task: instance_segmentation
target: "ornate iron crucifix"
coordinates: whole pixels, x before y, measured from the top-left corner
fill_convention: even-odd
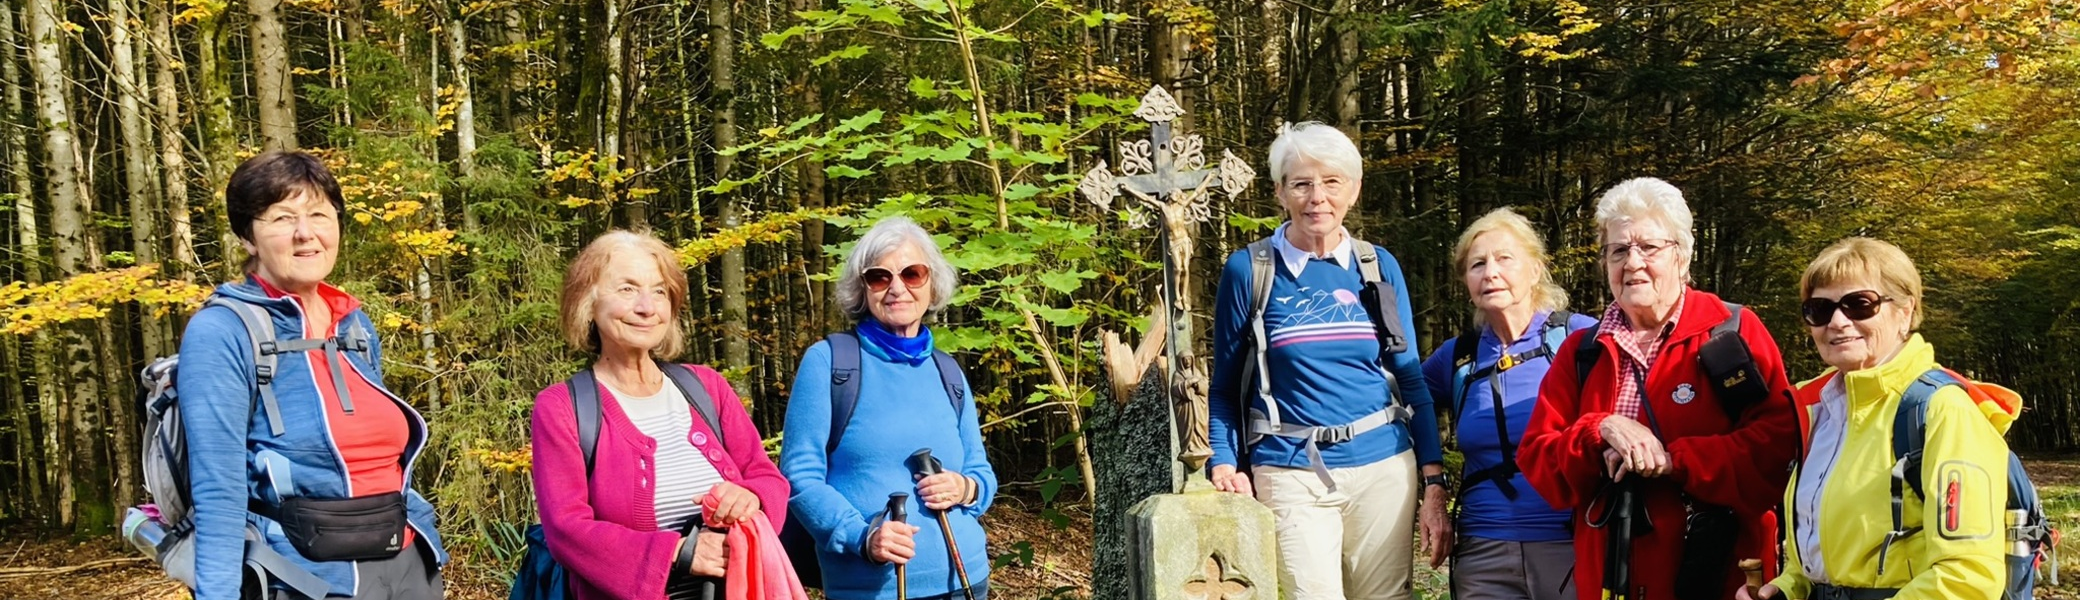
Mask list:
[[[1159,222],[1164,261],[1162,294],[1164,334],[1165,390],[1174,414],[1170,422],[1172,451],[1189,477],[1197,477],[1211,455],[1207,425],[1206,375],[1192,351],[1188,325],[1187,274],[1193,252],[1192,226],[1213,219],[1208,196],[1215,186],[1232,199],[1245,190],[1256,174],[1246,163],[1226,150],[1216,168],[1207,168],[1203,140],[1198,134],[1173,135],[1172,121],[1184,113],[1173,97],[1158,85],[1144,96],[1134,115],[1150,123],[1150,139],[1120,142],[1120,176],[1115,176],[1103,161],[1086,173],[1077,190],[1099,207],[1124,213],[1132,227],[1143,228]],[[1114,201],[1123,190],[1137,200],[1114,208]]]

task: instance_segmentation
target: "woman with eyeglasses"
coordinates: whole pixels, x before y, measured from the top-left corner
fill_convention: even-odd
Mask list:
[[[1517,457],[1533,488],[1556,506],[1573,508],[1578,598],[1677,599],[1728,598],[1743,581],[1736,559],[1753,558],[1774,566],[1775,527],[1766,514],[1780,495],[1796,448],[1796,422],[1786,399],[1790,392],[1779,349],[1755,313],[1689,286],[1694,239],[1691,214],[1679,189],[1659,179],[1637,178],[1619,184],[1600,197],[1597,208],[1602,264],[1613,300],[1595,327],[1570,336],[1553,359]],[[1731,363],[1740,367],[1741,378],[1708,376],[1705,365]]]
[[[801,360],[787,407],[780,467],[792,484],[791,515],[814,541],[825,596],[834,600],[884,599],[986,599],[989,561],[980,518],[989,508],[998,483],[983,447],[977,408],[960,368],[936,348],[925,317],[945,307],[956,293],[956,273],[929,234],[910,219],[892,216],[875,224],[856,242],[840,272],[835,291],[837,303],[857,325],[810,346]],[[908,522],[887,519],[893,494],[899,493]],[[923,450],[935,465],[921,465]]]
[[[1801,313],[1817,351],[1830,369],[1799,387],[1796,402],[1807,441],[1803,458],[1782,501],[1787,515],[1785,573],[1752,595],[1743,589],[1738,598],[1896,598],[1994,599],[2002,596],[2004,581],[2004,518],[2009,452],[2002,435],[2020,411],[2020,397],[1998,386],[1966,381],[1948,372],[1936,361],[1934,347],[1913,331],[1923,318],[1922,282],[1914,263],[1899,248],[1883,241],[1860,237],[1842,240],[1821,252],[1800,278]],[[1894,497],[1894,419],[1908,394],[1925,397],[1925,433],[1920,475],[1927,498],[1910,490]],[[1896,498],[1904,501],[1894,515],[1884,508]],[[1958,385],[1925,383],[1946,379]],[[1895,527],[1910,533],[1894,538]]]

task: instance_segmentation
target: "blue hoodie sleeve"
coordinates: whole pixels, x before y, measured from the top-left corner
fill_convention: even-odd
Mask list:
[[[975,480],[977,484],[975,503],[961,508],[979,519],[991,506],[999,484],[987,454],[979,423],[980,411],[975,401],[977,394],[962,369],[962,388],[969,390],[963,399],[959,424],[964,450],[962,474]]]
[[[1441,441],[1432,397],[1421,367],[1421,358],[1417,350],[1420,345],[1417,338],[1407,281],[1397,259],[1385,249],[1375,246],[1381,262],[1382,277],[1395,288],[1401,317],[1401,328],[1408,338],[1406,349],[1390,357],[1391,364],[1385,366],[1394,376],[1405,401],[1414,412],[1410,428],[1418,465],[1442,464]]]
[[[256,390],[250,341],[240,320],[229,308],[207,307],[190,319],[182,336],[176,386],[187,445],[195,546],[195,600],[237,600],[241,592],[244,540],[249,482],[249,457],[246,444]]]
[[[831,433],[832,407],[830,399],[831,353],[828,343],[819,341],[806,351],[797,370],[784,420],[780,467],[792,487],[789,503],[789,518],[798,520],[824,551],[854,556],[861,555],[870,526],[866,518],[837,490],[828,483],[829,459],[825,451]]]
[[[1209,386],[1209,439],[1213,454],[1208,466],[1238,465],[1239,430],[1244,426],[1240,418],[1241,406],[1246,406],[1252,394],[1245,388],[1255,383],[1239,381],[1250,348],[1243,347],[1248,338],[1251,266],[1247,250],[1238,250],[1230,255],[1218,280],[1216,300],[1212,312],[1212,362]]]
[[[1452,397],[1452,378],[1454,367],[1452,359],[1458,339],[1454,337],[1445,340],[1422,364],[1424,379],[1433,399],[1435,412],[1440,415],[1452,414],[1458,408],[1454,405],[1458,399]]]

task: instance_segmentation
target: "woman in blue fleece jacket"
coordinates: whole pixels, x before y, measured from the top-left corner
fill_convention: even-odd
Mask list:
[[[936,359],[930,330],[922,324],[927,312],[943,308],[955,293],[955,272],[927,233],[907,218],[895,217],[878,222],[855,245],[837,281],[837,301],[858,323],[851,346],[858,348],[858,401],[842,431],[833,431],[833,343],[824,340],[808,348],[798,369],[786,413],[780,468],[793,486],[789,512],[814,539],[826,597],[836,600],[894,599],[897,594],[896,565],[906,565],[908,599],[986,598],[989,563],[980,517],[989,507],[998,483],[985,453],[972,393],[950,394],[938,368],[952,361]],[[923,448],[944,465],[941,473],[915,480],[909,458]],[[907,524],[881,521],[891,493],[908,493]],[[944,510],[961,557],[952,557],[937,515]],[[952,374],[960,390],[968,389],[964,375]],[[956,564],[966,567],[965,586]]]
[[[1595,325],[1595,317],[1565,312],[1567,293],[1552,280],[1544,243],[1527,219],[1504,207],[1477,219],[1458,239],[1453,256],[1476,312],[1474,326],[1466,335],[1445,342],[1422,364],[1425,378],[1440,410],[1451,417],[1464,464],[1458,490],[1458,514],[1452,524],[1459,534],[1451,551],[1432,556],[1433,563],[1451,556],[1452,592],[1457,600],[1560,600],[1574,598],[1572,533],[1567,510],[1554,508],[1532,488],[1517,466],[1514,453],[1537,403],[1540,386],[1559,344],[1572,332]]]

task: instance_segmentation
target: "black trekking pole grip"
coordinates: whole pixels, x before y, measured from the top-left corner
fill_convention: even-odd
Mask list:
[[[909,494],[905,492],[895,492],[890,494],[885,514],[886,522],[901,523],[907,523],[907,505],[909,498]],[[895,565],[898,600],[908,600],[907,587],[907,571],[905,563]]]
[[[973,600],[973,590],[962,556],[951,528],[950,521],[945,510],[939,510],[936,516],[947,546],[950,557],[963,588],[963,594],[969,600]],[[921,479],[944,472],[943,465],[939,460],[933,457],[929,448],[920,448],[909,457],[908,463],[913,473]]]

